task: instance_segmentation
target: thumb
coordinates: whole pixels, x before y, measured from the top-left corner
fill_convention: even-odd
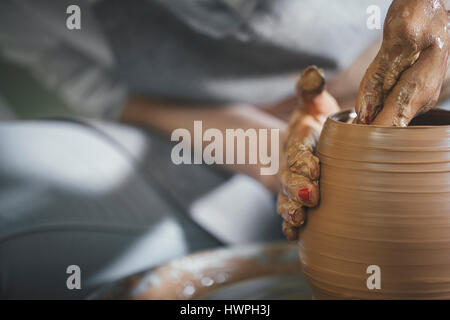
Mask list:
[[[322,114],[330,114],[339,110],[339,105],[335,99],[326,89],[326,85],[325,76],[323,70],[318,68],[315,66],[309,66],[302,71],[301,76],[296,86],[297,94],[298,97],[304,107],[306,112],[313,115]]]

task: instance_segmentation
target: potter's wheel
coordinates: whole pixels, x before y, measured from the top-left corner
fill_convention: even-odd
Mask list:
[[[90,298],[95,299],[239,299],[311,299],[311,289],[300,267],[297,245],[282,243],[232,247],[202,252],[184,257],[152,270],[128,277],[110,285],[93,294]]]

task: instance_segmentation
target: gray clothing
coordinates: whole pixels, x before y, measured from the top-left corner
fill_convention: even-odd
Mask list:
[[[0,298],[82,298],[101,285],[194,251],[221,245],[280,239],[280,219],[275,213],[273,195],[245,177],[231,178],[207,166],[174,166],[170,160],[170,144],[156,135],[112,124],[84,122],[17,122],[0,125],[0,273]],[[193,101],[271,102],[290,94],[297,74],[301,68],[314,63],[332,72],[345,68],[380,35],[381,30],[368,30],[366,9],[373,0],[120,0],[75,1],[61,0],[1,0],[0,5],[0,52],[4,58],[29,69],[38,80],[54,91],[81,116],[116,119],[128,95],[137,93]],[[83,276],[83,289],[67,290],[65,269],[71,264],[80,265]],[[65,26],[67,5],[80,4],[82,15],[82,30],[68,30]],[[383,16],[391,1],[378,0]]]
[[[316,64],[331,72],[346,68],[363,50],[381,36],[381,30],[369,30],[366,25],[367,17],[366,8],[374,3],[380,6],[382,22],[391,0],[302,0],[129,0],[69,1],[65,0],[3,0],[0,4],[0,52],[12,61],[27,66],[44,83],[58,92],[80,115],[115,118],[119,114],[127,95],[136,93],[162,97],[201,101],[233,101],[257,103],[274,101],[292,93],[296,74],[307,65]],[[67,5],[78,2],[82,11],[81,30],[68,30],[65,26]]]
[[[0,124],[0,229],[0,299],[45,298],[71,299],[85,297],[100,286],[190,253],[227,244],[281,239],[280,222],[268,194],[246,183],[245,193],[249,200],[237,199],[222,218],[221,232],[208,228],[208,221],[216,222],[216,207],[220,205],[215,199],[207,200],[218,191],[228,202],[235,196],[222,188],[228,182],[228,176],[207,166],[176,166],[169,161],[171,145],[162,139],[133,128],[94,122],[29,121]],[[66,268],[71,265],[80,266],[82,274],[82,290],[69,290],[66,285]],[[242,234],[242,228],[251,230],[257,217],[259,227],[251,234]],[[249,206],[259,210],[255,212],[244,211]],[[265,206],[262,211],[257,204],[262,202]],[[242,184],[235,183],[234,188],[242,188]],[[207,216],[201,215],[207,210]]]

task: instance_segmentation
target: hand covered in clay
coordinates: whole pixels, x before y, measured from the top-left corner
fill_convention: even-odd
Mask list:
[[[281,190],[278,195],[277,210],[284,220],[282,226],[283,232],[289,240],[296,240],[298,236],[298,228],[304,224],[306,217],[306,208],[316,206],[319,200],[319,188],[318,181],[320,173],[319,159],[314,154],[317,141],[324,122],[328,115],[339,110],[337,102],[325,89],[325,80],[322,71],[313,66],[303,70],[301,77],[297,84],[297,94],[299,98],[300,106],[294,112],[290,120],[288,133],[284,147],[287,165],[281,172],[280,178],[281,184]]]
[[[358,116],[355,122],[363,124],[371,124],[387,126],[407,126],[414,117],[429,110],[434,106],[438,99],[447,68],[448,49],[447,12],[443,2],[439,0],[394,0],[390,7],[385,20],[382,46],[378,54],[368,69],[361,83],[356,103],[356,111]]]

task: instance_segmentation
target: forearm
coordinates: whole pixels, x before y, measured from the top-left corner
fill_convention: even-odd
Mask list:
[[[209,107],[187,104],[182,104],[159,101],[147,98],[141,98],[137,97],[129,100],[125,108],[121,118],[123,122],[159,131],[164,134],[169,135],[176,129],[181,128],[188,130],[193,138],[194,136],[194,121],[202,120],[202,128],[203,132],[211,128],[218,129],[225,138],[227,129],[280,129],[279,141],[277,141],[278,146],[272,146],[269,137],[268,142],[267,150],[271,150],[280,146],[287,126],[285,122],[265,113],[254,107],[246,105],[218,106]],[[232,171],[246,174],[254,178],[262,183],[270,189],[276,191],[278,187],[278,183],[275,175],[271,176],[263,176],[259,173],[262,166],[258,160],[258,164],[224,164],[223,167]],[[240,151],[235,149],[235,156]],[[248,149],[249,144],[245,143]],[[250,150],[246,150],[247,155]]]

